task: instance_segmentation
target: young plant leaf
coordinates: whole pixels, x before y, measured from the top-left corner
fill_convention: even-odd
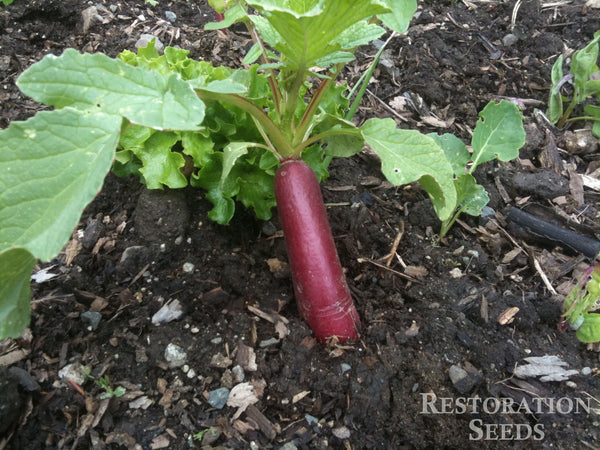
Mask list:
[[[412,18],[417,9],[417,0],[382,0],[382,2],[388,6],[393,12],[382,14],[378,16],[387,27],[399,33],[404,33],[407,29]]]
[[[560,119],[563,113],[563,101],[561,93],[563,74],[562,63],[563,65],[563,56],[561,53],[555,62],[552,68],[551,75],[552,85],[549,96],[547,115],[550,121],[554,124]]]
[[[489,197],[484,187],[478,184],[473,176],[469,174],[464,174],[455,179],[455,185],[457,193],[457,200],[460,213],[464,212],[475,217],[481,215],[483,207],[485,207],[489,201]]]
[[[453,179],[453,168],[446,159],[443,151],[432,138],[413,130],[397,129],[394,119],[370,119],[360,128],[366,142],[381,159],[383,173],[392,184],[399,185],[419,181],[427,190],[439,218],[445,221],[454,211],[457,199]]]
[[[583,315],[584,319],[583,323],[577,331],[576,335],[579,340],[584,343],[592,343],[600,341],[600,314],[594,313],[584,313]]]
[[[437,144],[442,148],[447,159],[451,165],[454,173],[457,177],[466,174],[466,164],[471,160],[471,155],[466,146],[460,139],[453,135],[448,133],[439,136],[437,133],[431,133],[427,135],[434,139]]]
[[[21,248],[12,248],[0,252],[0,339],[7,337],[17,338],[29,323],[30,319],[30,279],[32,271],[36,261],[33,255],[25,249]]]
[[[305,70],[316,64],[317,60],[324,58],[339,50],[346,50],[350,48],[342,46],[338,41],[343,32],[356,23],[363,20],[389,11],[385,6],[378,1],[372,0],[341,0],[331,1],[315,0],[303,1],[291,0],[282,2],[278,0],[248,0],[249,5],[262,11],[272,27],[278,34],[276,40],[272,34],[268,38],[263,36],[266,42],[284,55],[290,68],[301,68]]]
[[[92,114],[68,108],[62,110],[41,112],[25,122],[13,122],[7,129],[0,131],[0,141],[4,150],[0,153],[0,251],[11,247],[20,246],[26,248],[37,258],[47,261],[59,253],[78,222],[83,209],[98,193],[111,166],[119,136],[122,117],[96,112]]]
[[[174,145],[178,142],[179,138],[175,132],[154,133],[149,139],[145,141],[142,148],[132,148],[132,151],[143,164],[143,166],[139,171],[143,175],[145,183],[149,189],[162,189],[163,185],[169,186],[171,188],[181,188],[188,185],[188,181],[180,170],[185,164],[185,160],[182,154],[171,150]]]
[[[133,123],[161,130],[165,129],[188,130],[199,129],[204,116],[205,107],[190,85],[175,74],[163,75],[158,71],[139,68],[101,54],[82,54],[72,49],[68,49],[60,56],[49,55],[25,71],[19,78],[17,84],[24,93],[42,103],[59,108],[69,106],[84,110],[99,109],[106,113],[125,117]]]
[[[470,174],[480,164],[496,158],[503,162],[516,158],[519,150],[525,143],[525,134],[522,116],[514,103],[503,100],[498,103],[490,102],[479,114],[480,118],[477,123],[472,138],[473,155],[472,157],[473,163],[469,171]]]

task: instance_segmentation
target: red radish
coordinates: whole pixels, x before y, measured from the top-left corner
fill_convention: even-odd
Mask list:
[[[331,232],[317,177],[309,165],[300,160],[284,160],[275,175],[275,194],[286,243],[291,268],[295,294],[301,316],[306,320],[319,341],[323,342],[334,335],[341,341],[356,338],[360,323],[339,259]]]

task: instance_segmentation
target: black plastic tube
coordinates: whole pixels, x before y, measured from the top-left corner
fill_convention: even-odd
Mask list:
[[[587,257],[593,259],[597,257],[600,252],[600,241],[589,237],[568,229],[558,226],[517,208],[513,207],[508,212],[507,219],[539,238],[547,240],[559,245],[562,245],[581,253]]]

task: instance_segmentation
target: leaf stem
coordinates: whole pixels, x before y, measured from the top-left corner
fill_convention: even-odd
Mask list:
[[[285,135],[273,121],[261,108],[245,98],[235,94],[228,94],[216,93],[203,90],[197,88],[196,93],[202,101],[208,100],[220,102],[225,102],[238,107],[252,116],[258,122],[269,139],[268,143],[271,148],[276,148],[279,155],[284,158],[288,158],[294,156],[294,151]]]
[[[281,102],[281,98],[282,94],[277,80],[277,76],[275,71],[272,67],[269,71],[269,76],[268,80],[273,95],[273,99],[275,106],[277,114],[280,114]],[[267,64],[270,62],[267,53],[265,45],[257,31],[255,26],[251,21],[247,21],[246,25],[251,35],[254,42],[260,47],[261,51],[261,60],[263,64]]]

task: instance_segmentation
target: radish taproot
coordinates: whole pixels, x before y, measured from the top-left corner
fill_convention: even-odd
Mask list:
[[[319,341],[323,342],[335,336],[341,341],[356,338],[360,323],[334,243],[317,177],[310,166],[301,160],[290,159],[282,162],[275,175],[275,195],[284,234],[291,269],[296,300],[301,315],[306,321]]]

